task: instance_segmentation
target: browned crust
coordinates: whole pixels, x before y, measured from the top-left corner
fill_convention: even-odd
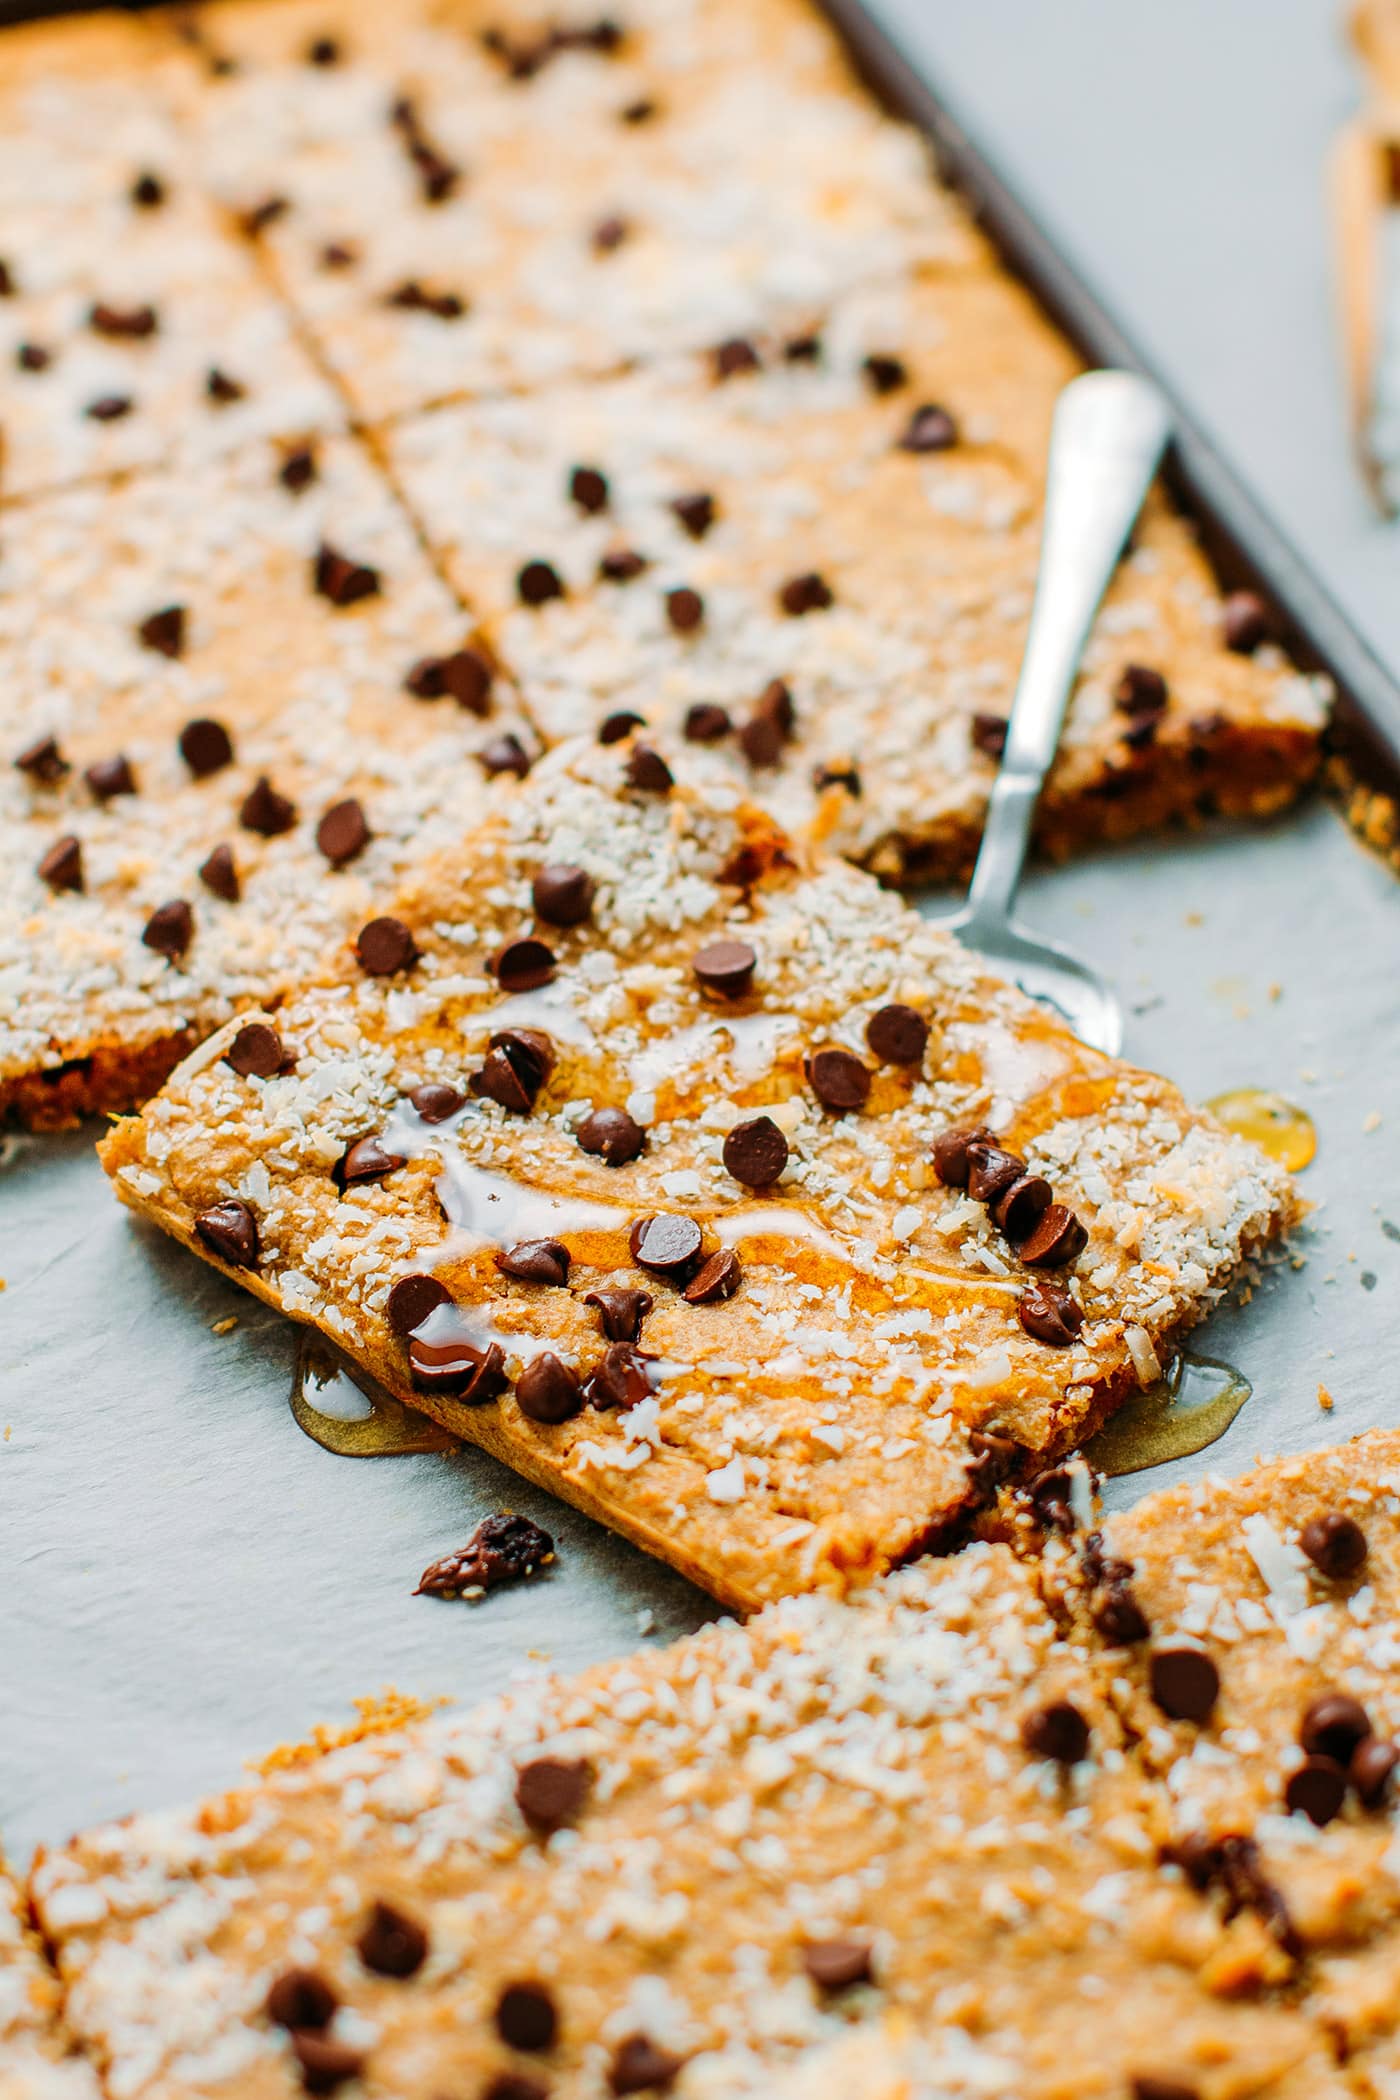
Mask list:
[[[10,1122],[37,1132],[56,1132],[78,1127],[84,1118],[127,1112],[144,1104],[158,1091],[178,1063],[196,1046],[204,1031],[191,1028],[132,1045],[99,1043],[58,1063],[0,1081],[0,1126]]]

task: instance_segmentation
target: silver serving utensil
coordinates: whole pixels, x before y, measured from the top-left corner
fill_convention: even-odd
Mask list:
[[[1098,971],[1063,947],[1017,924],[1012,915],[1039,793],[1058,745],[1064,714],[1092,622],[1166,447],[1170,425],[1167,405],[1156,386],[1129,371],[1104,370],[1080,376],[1065,388],[1056,407],[1051,438],[1041,562],[1024,658],[1008,724],[1005,749],[990,799],[985,830],[965,905],[942,925],[1010,975],[1028,994],[1054,1006],[1083,1041],[1111,1056],[1121,1048],[1122,1014],[1116,995]]]

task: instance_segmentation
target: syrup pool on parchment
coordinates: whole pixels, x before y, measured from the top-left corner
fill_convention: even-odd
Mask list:
[[[1252,1385],[1235,1367],[1219,1361],[1179,1354],[1166,1375],[1130,1398],[1084,1447],[1084,1458],[1097,1471],[1113,1478],[1198,1453],[1216,1441],[1231,1425],[1251,1395]]]
[[[1206,1107],[1226,1128],[1252,1142],[1290,1172],[1299,1172],[1311,1162],[1317,1149],[1316,1129],[1309,1115],[1277,1093],[1264,1088],[1246,1087],[1224,1092],[1207,1101]]]
[[[300,1429],[313,1441],[337,1455],[367,1457],[450,1450],[461,1442],[447,1429],[399,1401],[350,1368],[342,1357],[315,1332],[305,1331],[300,1338],[290,1399],[291,1412]]]

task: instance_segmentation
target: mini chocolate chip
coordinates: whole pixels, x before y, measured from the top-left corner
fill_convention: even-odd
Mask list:
[[[243,800],[239,813],[239,821],[244,828],[266,837],[283,835],[294,827],[297,814],[295,804],[275,789],[266,774],[260,776]]]
[[[480,1405],[498,1397],[507,1385],[503,1352],[494,1342],[485,1351],[464,1340],[430,1343],[413,1334],[408,1342],[408,1360],[413,1383],[420,1391],[445,1393],[466,1405]]]
[[[386,303],[396,309],[428,313],[438,319],[449,321],[459,319],[466,310],[466,302],[459,294],[449,291],[433,291],[414,278],[399,284],[387,297]]]
[[[1327,1756],[1344,1765],[1348,1764],[1357,1746],[1373,1732],[1366,1708],[1351,1695],[1333,1691],[1323,1693],[1311,1701],[1302,1717],[1298,1739],[1305,1752]]]
[[[382,1901],[375,1901],[356,1942],[357,1951],[364,1966],[374,1973],[398,1979],[410,1977],[420,1969],[427,1957],[429,1946],[428,1934],[421,1924],[396,1907]]]
[[[282,1069],[285,1053],[279,1032],[267,1022],[256,1021],[245,1024],[237,1030],[222,1060],[239,1076],[267,1079],[277,1075]]]
[[[212,366],[206,374],[205,389],[207,397],[218,406],[229,405],[246,397],[247,387],[218,368]]]
[[[658,112],[658,103],[650,97],[642,97],[624,105],[618,112],[619,120],[626,125],[633,126],[644,124],[656,116]]]
[[[278,469],[278,479],[288,491],[297,494],[319,477],[314,450],[309,444],[301,444],[286,453]]]
[[[83,777],[91,792],[101,801],[136,792],[136,783],[132,767],[125,755],[118,754],[108,759],[97,761],[86,768]]]
[[[606,551],[600,559],[598,567],[599,580],[621,584],[629,583],[644,573],[648,565],[646,559],[636,550],[626,547],[618,547]]]
[[[869,1019],[866,1029],[866,1041],[873,1055],[882,1062],[905,1067],[921,1065],[930,1035],[929,1024],[917,1010],[905,1004],[894,1002],[880,1008]]]
[[[316,846],[333,867],[342,867],[357,857],[370,841],[371,833],[361,804],[356,798],[348,798],[329,806],[319,821],[316,833]]]
[[[524,1820],[536,1831],[549,1833],[574,1820],[586,1802],[592,1783],[592,1770],[584,1760],[542,1756],[518,1767],[514,1791],[516,1803]]]
[[[617,1342],[635,1343],[639,1338],[643,1320],[653,1307],[654,1301],[650,1293],[640,1289],[617,1286],[601,1286],[586,1294],[584,1302],[598,1310],[600,1330],[607,1339]]]
[[[1026,1715],[1021,1726],[1021,1737],[1026,1749],[1034,1756],[1069,1766],[1079,1762],[1087,1755],[1090,1739],[1089,1724],[1078,1708],[1067,1699],[1048,1703]]]
[[[558,2016],[552,1995],[543,1984],[527,1981],[507,1985],[500,1994],[496,2007],[495,2024],[501,2039],[513,2048],[529,2052],[547,2050],[553,2046],[558,2032]]]
[[[637,743],[629,753],[624,770],[626,783],[637,791],[667,795],[674,784],[674,777],[669,766],[659,752],[649,745]]]
[[[1092,1604],[1091,1615],[1094,1626],[1104,1640],[1114,1646],[1133,1645],[1147,1638],[1150,1632],[1149,1623],[1133,1592],[1126,1581],[1109,1583]]]
[[[1222,611],[1222,632],[1226,647],[1234,653],[1251,654],[1269,637],[1271,623],[1267,606],[1257,594],[1248,590],[1240,590],[1226,597]]]
[[[606,476],[596,468],[581,465],[573,467],[569,482],[569,495],[577,507],[587,515],[597,514],[607,508],[610,498],[609,484]]]
[[[1015,1247],[1025,1242],[1040,1222],[1052,1201],[1051,1185],[1040,1176],[1026,1174],[1014,1179],[990,1207],[993,1223]]]
[[[523,605],[534,607],[565,596],[564,583],[552,565],[542,559],[528,561],[520,569],[516,578],[517,593]]]
[[[173,960],[186,953],[193,936],[194,918],[191,906],[183,898],[162,903],[147,919],[142,934],[143,944]]]
[[[239,226],[246,238],[255,239],[267,228],[286,215],[290,207],[288,198],[278,195],[269,195],[245,210],[239,215]]]
[[[313,589],[337,608],[344,608],[380,593],[381,583],[378,571],[369,565],[357,562],[324,541],[316,553],[313,563]]]
[[[342,2083],[359,2076],[367,2057],[362,2049],[311,2031],[299,2030],[290,2035],[290,2046],[300,2069],[304,2091],[316,2095],[331,2093]]]
[[[834,603],[834,594],[822,576],[816,572],[806,572],[790,579],[780,587],[778,597],[782,612],[793,617],[800,617],[812,612],[829,608]]]
[[[542,1424],[555,1425],[565,1422],[580,1412],[585,1402],[579,1375],[555,1354],[544,1352],[532,1358],[522,1370],[516,1382],[515,1396],[522,1413],[528,1418]]]
[[[405,689],[418,699],[433,700],[449,694],[463,707],[483,718],[489,713],[489,697],[494,678],[494,667],[482,652],[469,646],[445,656],[418,659],[405,677]]]
[[[89,309],[88,324],[94,332],[112,339],[146,340],[158,331],[158,319],[155,309],[149,304],[127,309],[116,307],[104,302],[97,302]]]
[[[1027,1455],[1025,1448],[1010,1437],[988,1430],[971,1430],[967,1438],[971,1456],[966,1468],[968,1476],[979,1489],[990,1490],[1017,1476],[1022,1471]]]
[[[668,622],[677,634],[688,634],[698,630],[704,621],[705,609],[703,598],[692,587],[680,586],[666,591],[664,600]]]
[[[712,362],[716,378],[722,380],[759,369],[761,360],[753,344],[745,338],[731,338],[718,345],[712,353]]]
[[[596,254],[608,254],[617,250],[627,238],[630,230],[629,223],[622,215],[612,214],[595,224],[589,240]]]
[[[698,702],[689,707],[685,718],[684,735],[689,742],[710,743],[718,741],[728,734],[732,727],[731,717],[725,708],[715,703]]]
[[[392,1286],[386,1302],[386,1317],[391,1331],[401,1338],[408,1336],[423,1323],[437,1306],[451,1302],[450,1293],[437,1277],[424,1271],[400,1277]]]
[[[1068,1347],[1078,1338],[1083,1326],[1083,1312],[1071,1295],[1059,1285],[1038,1281],[1031,1284],[1018,1300],[1017,1311],[1021,1327],[1033,1338],[1051,1347]]]
[[[755,714],[742,724],[738,733],[740,747],[751,765],[760,767],[775,766],[782,755],[785,739],[779,726],[770,716]]]
[[[509,772],[523,779],[530,771],[531,759],[515,733],[507,732],[485,745],[475,756],[488,777]]]
[[[67,775],[71,768],[69,763],[62,755],[56,740],[51,735],[39,739],[20,753],[14,761],[16,768],[44,785],[54,785]]]
[[[196,1215],[194,1222],[195,1231],[204,1244],[230,1266],[256,1269],[259,1259],[259,1236],[254,1214],[246,1203],[238,1199],[223,1199]]]
[[[1304,1554],[1323,1575],[1334,1580],[1346,1579],[1356,1573],[1365,1562],[1368,1550],[1365,1532],[1353,1518],[1337,1512],[1327,1512],[1311,1519],[1302,1528],[1298,1542]]]
[[[723,1248],[707,1259],[682,1294],[686,1302],[696,1306],[726,1301],[735,1295],[742,1281],[742,1266],[738,1255],[733,1249]]]
[[[199,879],[210,892],[226,902],[238,902],[241,895],[241,886],[237,866],[231,847],[226,844],[218,844],[198,869]]]
[[[695,492],[672,499],[670,508],[688,535],[697,540],[705,537],[715,520],[716,508],[713,496],[707,492]]]
[[[81,892],[85,886],[81,844],[77,836],[67,835],[58,840],[47,850],[38,863],[37,873],[47,886],[56,893],[64,891]]]
[[[14,272],[8,262],[0,259],[0,298],[15,297],[17,289]]]
[[[1018,1179],[1026,1173],[1025,1159],[993,1143],[975,1141],[968,1146],[968,1193],[975,1200],[991,1205]]]
[[[560,1241],[553,1239],[538,1239],[520,1242],[496,1254],[495,1263],[500,1272],[511,1278],[557,1287],[567,1285],[570,1263],[570,1252]]]
[[[399,918],[382,915],[368,922],[360,929],[355,942],[357,961],[366,973],[375,976],[391,976],[411,969],[419,958],[419,951],[410,928]]]
[[[646,1142],[644,1130],[625,1109],[605,1106],[593,1109],[577,1127],[576,1138],[581,1149],[592,1155],[601,1157],[609,1167],[618,1167],[635,1159],[642,1151]]]
[[[750,990],[757,960],[756,952],[750,944],[741,940],[725,938],[708,944],[692,957],[692,972],[705,988],[728,998],[742,997]]]
[[[596,888],[593,878],[582,868],[574,864],[550,863],[541,868],[534,877],[532,885],[532,901],[536,915],[550,925],[560,927],[576,926],[587,920],[592,910]]]
[[[1087,1244],[1087,1230],[1071,1210],[1053,1200],[1043,1211],[1038,1221],[1016,1247],[1018,1257],[1025,1265],[1049,1268],[1065,1267],[1076,1262]]]
[[[948,411],[939,405],[926,403],[915,409],[897,442],[899,449],[916,454],[938,452],[956,446],[959,435],[957,425]]]
[[[632,1225],[629,1236],[629,1247],[635,1261],[645,1269],[673,1280],[688,1277],[701,1253],[703,1236],[700,1227],[692,1218],[679,1214],[662,1213],[641,1218]]]
[[[161,178],[153,172],[144,171],[133,180],[128,193],[131,203],[139,209],[156,209],[165,202],[167,193],[165,185]]]
[[[1347,1787],[1347,1775],[1343,1766],[1328,1755],[1310,1755],[1288,1776],[1284,1788],[1284,1801],[1289,1812],[1302,1812],[1316,1827],[1323,1827],[1335,1818],[1344,1804]]]
[[[608,746],[623,740],[636,728],[645,726],[645,718],[633,711],[624,709],[615,711],[606,716],[599,726],[597,733],[597,741],[600,746]]]
[[[838,1939],[810,1942],[803,1950],[803,1963],[808,1976],[822,1990],[837,1991],[871,1979],[871,1946],[866,1940]]]
[[[821,761],[814,767],[812,775],[813,786],[819,793],[830,787],[839,787],[852,797],[859,798],[862,794],[862,783],[858,768],[848,761],[839,762]]]
[[[93,399],[83,412],[88,419],[101,423],[108,423],[123,419],[132,412],[135,404],[131,396],[108,395]]]
[[[1009,724],[1007,718],[993,713],[975,712],[971,718],[970,739],[974,747],[988,757],[999,761],[1004,753]]]
[[[608,2072],[609,2090],[613,2095],[621,2096],[644,2091],[665,2090],[672,2085],[683,2067],[685,2059],[653,2042],[649,2036],[639,2032],[623,2039],[615,2049]]]
[[[378,1135],[368,1135],[349,1146],[333,1171],[333,1177],[341,1187],[377,1180],[399,1169],[406,1163],[404,1156],[389,1151],[381,1143]]]
[[[723,1163],[728,1173],[743,1185],[754,1188],[768,1187],[779,1179],[788,1162],[789,1146],[783,1131],[768,1115],[760,1115],[733,1125],[725,1137],[722,1152]]]
[[[807,1055],[806,1072],[809,1084],[823,1106],[835,1113],[846,1113],[860,1109],[868,1097],[871,1081],[870,1070],[852,1052],[832,1047],[825,1047]]]
[[[1377,1806],[1385,1798],[1393,1772],[1400,1761],[1400,1748],[1392,1741],[1372,1735],[1358,1744],[1350,1759],[1349,1778],[1362,1803],[1369,1807]]]
[[[412,1090],[407,1097],[415,1112],[423,1122],[433,1125],[442,1123],[457,1113],[466,1104],[467,1096],[454,1086],[440,1082],[428,1082]]]
[[[1218,1669],[1209,1654],[1194,1645],[1181,1644],[1158,1647],[1149,1660],[1149,1683],[1152,1697],[1161,1710],[1170,1717],[1199,1723],[1205,1721],[1214,1709],[1220,1689]]]
[[[139,639],[144,646],[170,659],[179,659],[184,653],[186,634],[186,613],[183,605],[173,604],[154,612],[139,623],[136,631]]]
[[[1155,669],[1135,663],[1124,665],[1113,695],[1115,707],[1128,714],[1150,711],[1159,712],[1165,708],[1168,700],[1168,690],[1165,678]]]
[[[582,1386],[583,1399],[593,1410],[604,1411],[615,1409],[626,1411],[650,1397],[655,1388],[647,1366],[656,1361],[651,1355],[623,1342],[610,1344],[589,1372]]]
[[[1200,2100],[1199,2087],[1177,2079],[1160,2077],[1154,2074],[1136,2074],[1131,2081],[1131,2100]]]
[[[483,2093],[482,2100],[550,2100],[549,2088],[540,2081],[515,2071],[505,2071],[493,2077]]]
[[[18,347],[15,354],[15,362],[18,369],[23,372],[36,373],[47,370],[53,362],[53,354],[47,347],[31,341],[24,341]]]
[[[552,1537],[523,1517],[503,1511],[484,1518],[462,1548],[441,1558],[424,1571],[413,1595],[455,1596],[467,1589],[491,1590],[530,1575],[554,1559]]]
[[[187,723],[180,732],[178,745],[182,758],[196,778],[204,778],[232,762],[234,754],[231,738],[223,724],[210,718],[197,718]]]
[[[339,39],[329,35],[322,35],[314,39],[307,49],[307,62],[314,67],[330,67],[339,63],[342,55]]]
[[[872,353],[864,359],[862,369],[868,383],[876,395],[883,396],[899,389],[908,383],[909,373],[903,360],[892,354]]]
[[[489,960],[489,966],[503,990],[510,994],[518,994],[542,987],[554,979],[556,968],[556,959],[552,950],[542,941],[530,935],[510,940],[497,949]]]
[[[265,2003],[268,2016],[275,2024],[294,2031],[320,2031],[329,2024],[339,2004],[338,1996],[332,1987],[318,1972],[306,1968],[294,1967],[281,1972],[270,1986]]]

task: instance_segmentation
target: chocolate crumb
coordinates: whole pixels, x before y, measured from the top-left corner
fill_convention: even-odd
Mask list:
[[[476,1527],[464,1546],[432,1563],[424,1572],[413,1595],[454,1596],[467,1589],[490,1590],[529,1576],[554,1560],[552,1537],[527,1519],[514,1513],[502,1512],[488,1516]]]

